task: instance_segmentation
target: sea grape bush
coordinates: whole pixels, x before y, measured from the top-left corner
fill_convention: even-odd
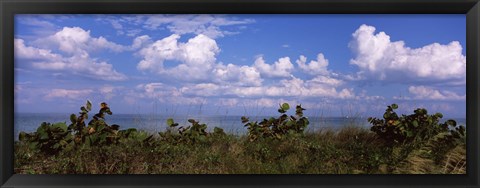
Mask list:
[[[464,126],[458,126],[455,120],[449,119],[442,123],[440,121],[444,114],[436,113],[432,115],[428,114],[427,110],[423,108],[416,109],[413,114],[399,116],[394,110],[398,108],[398,104],[392,104],[386,108],[383,119],[379,119],[370,117],[368,120],[372,125],[371,130],[382,140],[386,147],[388,155],[388,162],[389,166],[396,166],[400,165],[399,169],[405,168],[419,161],[432,161],[428,168],[435,165],[444,165],[443,161],[448,152],[457,147],[465,148],[466,144],[466,130]],[[425,169],[421,170],[416,169],[415,173],[426,172]]]
[[[225,135],[224,130],[216,126],[213,133],[206,132],[207,124],[201,124],[197,121],[193,119],[189,119],[188,121],[192,125],[187,127],[181,126],[178,128],[176,128],[179,124],[174,122],[173,118],[169,118],[166,123],[169,127],[166,132],[158,132],[162,140],[179,143],[184,143],[193,144],[201,142],[205,142],[208,137],[218,135]],[[177,133],[174,133],[175,128],[177,130]]]
[[[384,140],[387,146],[393,146],[405,144],[426,143],[431,139],[433,139],[450,144],[454,142],[460,141],[465,139],[465,126],[457,126],[456,120],[448,120],[443,123],[438,122],[444,116],[440,113],[429,115],[426,109],[421,108],[414,110],[414,114],[408,115],[403,115],[399,116],[394,110],[398,108],[398,104],[392,104],[386,109],[382,119],[372,117],[368,118],[368,122],[372,124],[371,131],[375,132],[380,138]]]
[[[74,113],[70,115],[71,124],[67,126],[65,122],[63,122],[52,124],[45,122],[43,122],[36,132],[30,133],[21,132],[19,135],[19,141],[26,143],[33,149],[38,149],[47,154],[55,154],[64,149],[68,149],[69,150],[79,146],[87,147],[113,144],[117,143],[122,138],[127,138],[142,139],[142,141],[150,141],[151,137],[138,136],[141,134],[131,132],[136,132],[136,129],[119,130],[119,126],[114,124],[110,126],[105,121],[105,114],[112,115],[107,103],[101,103],[99,112],[93,116],[93,119],[86,124],[86,120],[88,120],[88,114],[91,110],[92,106],[91,102],[87,101],[86,105],[81,107],[78,118]]]
[[[287,115],[286,112],[290,109],[290,105],[288,103],[284,103],[279,107],[278,111],[281,115],[277,118],[272,117],[264,120],[258,123],[258,121],[250,122],[248,118],[244,116],[240,118],[248,129],[248,136],[250,141],[253,141],[259,138],[275,138],[280,139],[288,135],[299,134],[303,134],[305,130],[309,123],[308,118],[303,116],[303,111],[306,110],[299,105],[296,106],[295,116],[291,115]]]
[[[133,128],[128,128],[130,129],[115,131],[118,132],[114,135],[115,137],[114,141],[117,143],[127,144],[129,142],[136,142],[142,145],[143,146],[150,146],[154,145],[154,140],[153,135],[148,133],[149,132],[141,131],[137,131],[137,129]]]
[[[87,129],[89,133],[87,143],[91,145],[99,145],[116,143],[122,138],[141,140],[146,142],[151,140],[151,137],[147,136],[143,133],[139,132],[134,128],[130,128],[126,130],[119,130],[119,125],[114,124],[110,126],[105,122],[105,114],[112,115],[110,109],[106,103],[101,103],[101,108],[98,113],[94,115],[93,119],[89,123]]]
[[[447,173],[456,169],[465,170],[466,158],[465,160],[466,131],[464,126],[458,126],[455,120],[439,121],[444,116],[440,113],[429,115],[426,109],[416,109],[412,115],[398,115],[395,111],[399,106],[395,104],[388,106],[382,118],[369,118],[368,122],[373,125],[370,130],[345,128],[336,133],[332,131],[304,134],[309,122],[300,104],[296,106],[294,115],[287,115],[290,105],[286,103],[281,104],[278,110],[280,116],[252,122],[246,117],[241,117],[242,122],[248,130],[248,135],[235,137],[226,134],[223,129],[215,127],[209,132],[206,124],[193,119],[188,119],[188,125],[182,127],[171,118],[166,121],[168,128],[157,135],[131,128],[121,131],[118,125],[108,125],[105,120],[106,115],[113,115],[106,103],[101,103],[99,112],[90,119],[88,113],[92,111],[92,103],[88,101],[81,107],[78,116],[71,113],[69,126],[66,122],[52,123],[43,122],[34,133],[20,132],[16,150],[16,164],[31,164],[36,165],[38,161],[55,161],[50,164],[61,164],[60,171],[53,171],[57,173],[73,165],[77,165],[72,172],[83,172],[84,166],[109,166],[111,172],[129,173],[131,169],[138,169],[141,165],[144,173],[151,173],[150,169],[158,166],[161,172],[175,172],[166,170],[178,166],[193,165],[194,172],[217,167],[226,169],[227,164],[235,164],[232,169],[243,170],[237,166],[250,165],[244,170],[264,173],[263,168],[268,172],[273,167],[280,167],[275,172],[284,173],[286,169],[294,169],[301,173],[311,170],[315,173],[321,172],[350,173],[383,173],[410,172],[412,166],[421,165],[452,169],[441,173]],[[435,171],[413,171],[412,173],[437,172]],[[321,171],[307,168],[321,166]],[[46,154],[32,157],[39,152]],[[86,162],[73,164],[81,159]],[[195,156],[187,159],[182,156]],[[138,156],[147,157],[137,160]],[[130,170],[127,165],[133,164]],[[98,169],[90,172],[98,173]],[[250,163],[244,161],[255,161]]]
[[[19,141],[23,142],[27,142],[31,148],[38,148],[46,153],[52,153],[50,154],[56,153],[61,150],[69,146],[72,141],[72,136],[67,129],[67,125],[64,122],[52,124],[44,122],[37,128],[37,131],[33,133],[20,132],[19,137]]]
[[[87,102],[85,106],[80,107],[81,112],[80,110],[78,118],[75,114],[71,114],[70,117],[71,124],[68,127],[68,131],[70,131],[75,134],[74,140],[77,144],[81,143],[84,141],[84,137],[87,133],[87,131],[85,128],[86,125],[85,122],[88,118],[88,112],[92,110],[91,109],[92,105],[90,101],[87,100]]]
[[[92,109],[92,102],[88,101],[80,110],[79,115],[71,114],[70,119],[71,123],[67,126],[65,122],[51,124],[46,122],[42,123],[35,132],[31,133],[20,132],[19,141],[46,154],[55,154],[63,150],[71,150],[79,147],[106,146],[113,144],[122,144],[133,143],[143,146],[152,146],[161,142],[167,142],[171,144],[200,144],[216,138],[223,138],[226,134],[222,128],[214,127],[212,132],[207,132],[207,125],[193,119],[187,121],[192,125],[180,126],[171,118],[165,122],[168,126],[167,130],[159,133],[159,139],[155,138],[152,134],[132,128],[124,130],[120,130],[118,125],[108,125],[105,121],[105,115],[113,115],[107,103],[101,103],[99,112],[94,115],[90,121],[88,114]],[[371,130],[384,142],[386,146],[391,148],[404,145],[433,145],[429,148],[432,153],[443,154],[452,148],[465,143],[466,135],[465,127],[458,125],[453,119],[440,124],[440,119],[444,116],[440,113],[429,115],[426,109],[416,109],[413,114],[399,116],[394,110],[399,107],[395,103],[387,107],[382,119],[369,117],[368,121],[372,124]],[[278,118],[272,117],[259,122],[250,120],[246,117],[241,117],[241,121],[248,130],[248,140],[253,141],[264,138],[279,139],[290,137],[302,136],[309,123],[308,117],[304,117],[302,105],[296,105],[294,116],[286,114],[291,106],[287,103],[282,103],[277,111],[281,114]],[[410,148],[402,156],[408,155]]]
[[[112,115],[112,113],[107,103],[104,102],[100,104],[100,109],[98,113],[93,116],[92,121],[91,119],[86,126],[84,121],[88,119],[88,112],[91,111],[91,102],[87,101],[86,105],[80,108],[81,112],[78,118],[72,113],[70,117],[71,123],[68,128],[74,131],[75,136],[75,140],[74,138],[76,144],[84,144],[87,146],[110,144],[115,143],[121,135],[118,134],[119,125],[115,125],[109,126],[105,121],[105,114]]]

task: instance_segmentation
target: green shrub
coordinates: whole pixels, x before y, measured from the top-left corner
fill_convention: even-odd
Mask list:
[[[70,115],[71,124],[67,126],[65,122],[63,122],[52,124],[45,122],[33,133],[29,133],[21,132],[19,135],[19,141],[28,144],[33,149],[38,149],[47,154],[53,155],[64,149],[70,150],[79,146],[86,147],[108,145],[118,143],[119,139],[126,138],[140,140],[146,142],[151,142],[152,136],[140,136],[136,133],[132,134],[132,132],[136,132],[136,129],[131,129],[119,131],[119,126],[115,124],[111,126],[105,122],[105,114],[112,115],[110,109],[106,103],[101,103],[99,112],[93,116],[93,119],[86,125],[86,121],[88,118],[88,114],[91,110],[92,106],[91,102],[87,100],[86,105],[81,107],[78,118],[74,113]]]
[[[105,121],[105,114],[112,114],[107,104],[103,103],[100,110],[87,124],[88,114],[91,110],[91,104],[88,100],[86,105],[82,107],[78,118],[75,114],[70,115],[71,124],[61,123],[50,124],[45,122],[33,133],[20,132],[19,141],[15,143],[15,173],[47,174],[51,173],[124,174],[140,173],[145,174],[159,173],[164,174],[203,174],[208,173],[231,174],[340,174],[417,173],[466,173],[466,135],[464,126],[457,126],[455,121],[449,119],[444,123],[440,123],[441,114],[428,115],[426,109],[416,109],[412,115],[398,115],[393,111],[399,107],[394,104],[388,106],[383,119],[369,118],[369,122],[373,124],[371,130],[358,127],[345,127],[337,131],[329,130],[305,133],[304,131],[309,122],[303,115],[304,109],[298,104],[294,117],[286,114],[290,107],[287,103],[282,104],[278,110],[280,117],[265,119],[260,122],[249,122],[248,118],[242,116],[242,121],[248,128],[248,135],[240,135],[226,134],[221,128],[215,127],[212,131],[207,131],[207,125],[192,119],[188,120],[189,126],[181,126],[172,119],[167,120],[168,129],[160,133],[159,138],[147,132],[132,128],[120,131],[118,125],[108,125]]]
[[[288,135],[303,134],[305,130],[309,123],[308,118],[303,116],[303,111],[306,110],[300,106],[302,105],[297,105],[296,108],[295,116],[292,115],[290,116],[285,113],[290,109],[289,103],[284,103],[279,107],[278,111],[281,115],[277,118],[272,117],[268,119],[265,119],[259,123],[257,121],[253,122],[249,122],[249,118],[245,117],[246,116],[241,117],[242,123],[245,123],[245,125],[248,129],[248,136],[251,142],[261,137],[266,138],[275,138],[280,139]]]
[[[100,104],[100,109],[98,113],[94,115],[92,120],[88,124],[86,128],[86,132],[83,139],[86,145],[90,146],[107,145],[118,142],[118,139],[123,135],[118,133],[119,131],[119,126],[114,124],[115,125],[109,126],[105,121],[105,114],[112,115],[110,109],[107,104],[104,102]]]
[[[222,136],[226,135],[223,129],[216,127],[214,128],[214,132],[210,133],[206,131],[208,125],[204,124],[201,124],[197,121],[193,119],[189,119],[188,121],[192,125],[187,127],[181,126],[178,128],[176,128],[179,124],[174,122],[173,118],[169,118],[166,123],[170,127],[164,132],[159,132],[161,140],[169,142],[193,144],[198,143],[206,142],[208,137],[217,136]],[[174,132],[175,128],[177,130],[177,133]]]
[[[72,136],[67,129],[67,125],[63,122],[64,123],[59,123],[51,124],[44,121],[37,129],[37,131],[33,133],[20,132],[19,137],[19,142],[27,142],[32,149],[38,149],[48,154],[54,154],[63,149],[69,146],[72,141]]]
[[[378,137],[384,141],[389,152],[388,159],[389,166],[398,168],[393,173],[400,173],[404,172],[413,173],[425,173],[435,171],[430,164],[434,163],[438,165],[445,157],[446,153],[458,146],[465,145],[466,135],[466,131],[464,126],[458,126],[455,120],[450,119],[440,124],[440,120],[443,116],[440,112],[433,115],[429,115],[426,109],[421,108],[414,110],[414,114],[398,116],[394,110],[398,108],[398,105],[393,104],[388,106],[383,116],[383,119],[379,119],[370,117],[368,120],[372,125],[371,129]],[[418,168],[408,168],[413,165],[417,165]]]
[[[456,127],[457,125],[456,121],[450,119],[443,123],[439,123],[439,121],[443,116],[440,112],[433,115],[429,115],[426,109],[421,108],[414,110],[414,114],[398,116],[394,110],[398,108],[398,105],[394,104],[388,106],[383,116],[383,119],[379,119],[370,117],[368,120],[372,125],[371,130],[386,142],[388,146],[392,146],[406,144],[418,144],[425,143],[432,138],[442,133],[443,137],[453,143],[454,138],[459,138],[464,135],[465,129],[463,126]],[[449,126],[455,128],[457,129],[449,130]]]

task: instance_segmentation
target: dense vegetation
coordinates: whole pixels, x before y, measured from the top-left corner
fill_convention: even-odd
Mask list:
[[[284,102],[278,109],[280,116],[253,122],[247,117],[240,118],[248,130],[248,135],[238,135],[226,134],[221,128],[215,127],[211,132],[207,132],[207,125],[193,119],[187,120],[191,125],[181,126],[172,119],[167,120],[168,129],[156,135],[134,129],[120,130],[120,125],[108,125],[105,120],[105,114],[113,114],[106,103],[102,103],[99,112],[86,124],[92,105],[88,100],[86,105],[81,107],[78,118],[74,113],[70,117],[71,123],[42,123],[35,133],[20,132],[19,141],[15,143],[15,173],[32,174],[266,174],[339,174],[434,173],[466,173],[466,135],[464,126],[457,126],[453,119],[440,124],[441,112],[430,116],[425,109],[416,109],[412,115],[397,115],[394,110],[399,107],[395,104],[388,106],[382,118],[368,118],[372,125],[371,130],[357,127],[347,127],[338,131],[326,130],[315,132],[304,132],[309,123],[308,118],[303,116],[304,107],[296,106],[294,115],[287,115],[290,105]]]

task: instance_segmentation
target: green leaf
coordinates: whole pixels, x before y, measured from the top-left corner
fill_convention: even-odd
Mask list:
[[[441,113],[437,113],[434,115],[440,118],[443,118],[443,114]]]
[[[289,127],[290,127],[295,123],[292,121],[286,121],[285,125]]]
[[[83,106],[80,108],[82,112],[87,113],[88,112],[86,108]]]
[[[202,135],[198,136],[195,137],[199,140],[197,141],[204,142],[206,141],[206,136]]]
[[[49,138],[49,137],[47,133],[44,133],[39,135],[41,137],[38,139],[43,140],[48,140]]]
[[[270,117],[268,121],[269,122],[275,122],[277,120],[273,117]]]
[[[106,112],[108,115],[112,115],[112,111],[111,113],[110,108],[107,107]]]
[[[433,122],[433,121],[432,117],[428,117],[427,120],[430,126]]]
[[[105,129],[105,125],[103,124],[102,124],[98,126],[96,131],[98,132],[102,132],[103,129]]]
[[[60,145],[64,146],[69,144],[64,140],[62,140],[58,143],[60,143]]]
[[[390,115],[388,113],[384,113],[383,117],[384,119],[388,119]]]
[[[466,130],[465,127],[461,125],[462,126],[460,126],[457,128],[459,132],[460,132],[462,136],[465,136],[466,131],[465,133]]]
[[[30,149],[31,147],[32,149],[37,147],[38,146],[38,142],[31,142],[29,145]]]
[[[290,109],[290,107],[288,103],[283,103],[281,106],[281,110],[282,108],[285,112],[286,111]]]
[[[302,118],[302,119],[304,122],[304,127],[308,126],[310,122],[309,122],[308,118],[304,118],[306,117]]]
[[[414,127],[418,127],[419,125],[417,120],[414,120],[412,123]]]
[[[50,123],[43,122],[37,129],[37,132],[44,132],[48,130]]]
[[[106,138],[108,136],[105,134],[100,135],[100,138],[99,138],[101,142],[106,142]]]
[[[435,136],[434,138],[437,139],[441,139],[445,138],[448,134],[448,133],[443,132],[445,133],[440,133]]]
[[[411,131],[407,131],[407,137],[413,137],[413,132]]]
[[[398,105],[397,104],[393,104],[391,105],[392,109],[397,109],[398,107]]]
[[[241,118],[242,123],[247,123],[249,120],[247,117],[243,116]]]
[[[93,143],[89,135],[85,140],[85,145],[87,146],[91,146],[92,142]]]
[[[302,108],[301,105],[297,105],[296,108],[296,115],[300,117],[303,117],[303,111],[307,109]]]
[[[70,117],[70,121],[73,123],[71,124],[75,124],[77,119],[76,115],[75,114],[71,114]]]
[[[225,134],[223,129],[218,127],[214,127],[214,133],[217,134]]]
[[[116,124],[112,124],[114,125],[111,125],[112,130],[119,130],[119,128],[120,126]]]
[[[174,120],[171,118],[169,118],[169,120],[168,118],[166,122],[168,126],[172,126],[174,124]]]
[[[293,135],[297,133],[293,130],[288,130],[288,134]]]
[[[52,125],[52,128],[57,129],[59,129],[63,131],[63,132],[67,131],[67,127],[66,123],[62,122],[58,123],[56,123]]]
[[[455,127],[457,124],[455,120],[449,119],[451,120],[447,120],[446,123],[451,126]]]
[[[401,122],[397,120],[395,121],[394,121],[393,125],[397,126],[397,124],[398,126]]]
[[[72,134],[68,133],[67,134],[64,139],[65,140],[69,141],[72,140]]]
[[[87,100],[86,107],[87,110],[90,111],[91,111],[92,104],[91,103],[89,100]]]
[[[25,141],[27,137],[27,133],[26,133],[22,131],[22,132],[19,133],[19,141]]]

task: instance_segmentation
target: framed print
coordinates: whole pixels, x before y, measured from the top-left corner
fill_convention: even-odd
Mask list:
[[[2,56],[1,165],[1,184],[6,187],[41,186],[131,186],[135,187],[152,186],[334,186],[349,187],[382,185],[393,186],[478,186],[478,94],[479,1],[449,1],[435,2],[413,1],[269,1],[241,2],[228,1],[84,1],[2,1]]]

